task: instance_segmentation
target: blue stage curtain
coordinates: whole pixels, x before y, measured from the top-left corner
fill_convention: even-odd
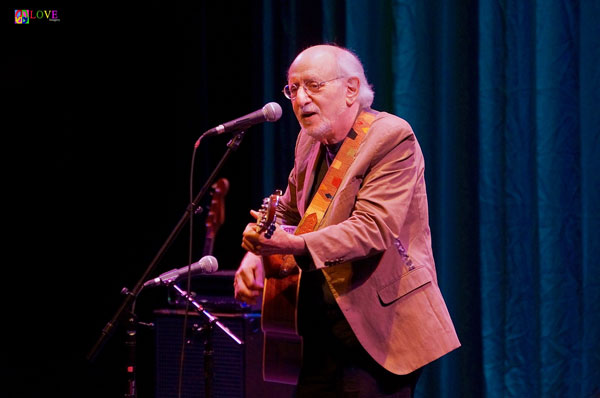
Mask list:
[[[598,152],[599,148],[600,32],[597,21],[600,14],[598,2],[551,1],[543,2],[479,2],[478,110],[479,162],[478,184],[479,198],[479,236],[481,283],[483,364],[487,396],[590,397],[600,395],[600,346],[596,337],[600,335],[600,285],[598,261],[600,188]]]
[[[464,0],[305,2],[262,1],[264,21],[263,56],[265,75],[264,100],[276,99],[285,80],[285,69],[296,53],[312,43],[331,42],[351,48],[359,55],[376,92],[374,108],[392,112],[410,121],[425,153],[432,233],[439,281],[464,346],[427,367],[418,386],[418,397],[600,397],[600,2],[592,0],[580,1]],[[287,115],[280,127],[268,127],[265,143],[277,155],[264,159],[264,193],[284,184],[288,169],[275,167],[289,160],[298,128]],[[292,112],[285,102],[284,114]]]

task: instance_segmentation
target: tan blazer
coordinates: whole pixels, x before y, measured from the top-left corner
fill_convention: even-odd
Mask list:
[[[369,354],[386,369],[397,374],[408,374],[460,346],[453,324],[438,286],[434,260],[432,252],[424,171],[424,159],[415,135],[407,122],[393,115],[382,112],[377,115],[317,230],[303,235],[315,267],[323,270],[332,292],[358,339]],[[278,214],[285,224],[297,225],[308,206],[307,195],[311,187],[320,144],[301,131],[296,144],[294,168],[290,174],[286,191],[281,199]]]

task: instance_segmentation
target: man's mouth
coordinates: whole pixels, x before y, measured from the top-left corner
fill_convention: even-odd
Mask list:
[[[317,114],[317,112],[303,112],[302,114],[302,118],[311,118],[309,117],[313,116]]]

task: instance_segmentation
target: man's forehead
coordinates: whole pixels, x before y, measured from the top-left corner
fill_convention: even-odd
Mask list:
[[[288,74],[288,79],[299,78],[305,79],[310,78],[322,78],[327,77],[330,73],[336,69],[336,60],[334,55],[331,51],[321,50],[313,50],[309,49],[298,55],[290,67]]]

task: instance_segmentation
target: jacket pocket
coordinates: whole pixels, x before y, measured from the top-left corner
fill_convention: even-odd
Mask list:
[[[420,267],[403,275],[398,279],[378,290],[378,295],[381,301],[384,305],[388,305],[415,290],[431,282],[432,278],[426,268]]]

